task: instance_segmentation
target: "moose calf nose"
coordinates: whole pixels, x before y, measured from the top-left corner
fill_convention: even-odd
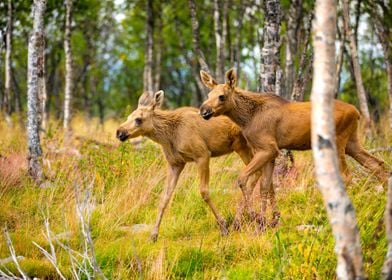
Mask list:
[[[125,135],[123,131],[119,129],[116,131],[116,137],[121,140],[124,136]]]
[[[199,114],[205,119],[209,119],[211,117],[212,113],[212,112],[211,108],[209,108],[205,106],[201,106],[200,109],[200,110]]]

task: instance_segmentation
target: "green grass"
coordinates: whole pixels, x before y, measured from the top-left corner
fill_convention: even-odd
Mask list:
[[[158,242],[152,244],[149,239],[149,231],[132,232],[133,224],[154,224],[159,198],[165,183],[166,164],[159,147],[150,141],[144,142],[142,150],[137,150],[129,143],[120,144],[113,138],[117,122],[109,121],[101,128],[94,122],[86,123],[80,118],[76,118],[73,125],[75,136],[83,136],[109,145],[101,145],[89,140],[78,140],[73,143],[80,153],[80,157],[53,151],[62,147],[62,134],[56,123],[52,124],[50,133],[42,140],[45,157],[45,172],[51,179],[50,187],[38,188],[26,174],[25,160],[26,154],[25,133],[19,128],[8,128],[4,123],[0,124],[0,154],[8,160],[0,159],[0,226],[7,224],[17,254],[26,257],[20,262],[23,269],[29,276],[44,279],[56,279],[56,272],[49,262],[32,242],[37,243],[49,250],[49,245],[44,236],[44,218],[48,216],[53,235],[59,235],[59,239],[70,244],[73,249],[82,252],[84,244],[76,211],[74,185],[83,189],[93,182],[93,211],[91,217],[91,230],[98,263],[108,279],[328,279],[335,278],[336,259],[333,251],[333,239],[321,196],[315,185],[311,152],[294,153],[298,172],[295,178],[276,178],[278,204],[282,213],[282,219],[278,227],[256,236],[254,222],[245,223],[241,232],[231,232],[228,237],[221,237],[213,215],[199,195],[197,173],[194,164],[187,165],[179,181],[176,191],[163,219]],[[382,221],[385,202],[385,192],[375,192],[376,186],[380,184],[354,161],[349,160],[354,179],[347,190],[355,206],[359,224],[366,272],[370,279],[378,279],[386,250],[386,242]],[[233,184],[243,165],[235,154],[211,160],[210,189],[212,200],[228,221],[232,220],[242,193]],[[66,251],[56,244],[55,248],[60,268],[67,278],[71,277],[69,257]],[[392,137],[387,134],[366,143],[367,149],[392,143]],[[3,237],[0,237],[0,259],[8,257],[9,253]],[[392,160],[389,153],[377,153],[391,168]],[[314,225],[316,228],[298,229],[299,225]],[[16,268],[11,264],[6,264],[7,268],[16,273]]]

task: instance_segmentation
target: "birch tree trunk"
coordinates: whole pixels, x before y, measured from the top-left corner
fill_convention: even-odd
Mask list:
[[[203,51],[201,50],[200,41],[199,25],[197,17],[196,6],[194,0],[189,0],[189,4],[191,20],[192,32],[192,37],[193,47],[195,51],[198,61],[202,70],[210,73],[210,71],[205,58]]]
[[[244,0],[240,0],[239,4],[238,13],[238,26],[236,32],[235,31],[236,37],[236,42],[234,48],[234,57],[238,80],[240,78],[241,70],[241,56],[242,36],[243,20],[245,16],[245,12],[246,10],[244,2]]]
[[[39,107],[38,96],[42,83],[39,82],[44,76],[43,64],[44,48],[45,43],[44,40],[44,18],[43,18],[46,6],[46,0],[34,0],[33,9],[33,31],[30,37],[28,49],[28,82],[27,99],[28,110],[27,114],[28,118],[27,126],[28,154],[28,171],[30,175],[35,181],[39,182],[44,178],[41,163],[42,152],[40,143],[39,128]]]
[[[305,27],[305,35],[303,47],[300,59],[300,64],[297,78],[294,83],[291,95],[291,100],[300,101],[304,100],[305,89],[308,81],[311,75],[312,66],[313,58],[313,52],[312,48],[309,55],[308,50],[310,38],[311,27],[312,25],[313,15],[309,14],[307,21],[307,25]]]
[[[388,181],[387,200],[384,215],[385,224],[388,247],[386,256],[382,269],[382,278],[385,279],[392,279],[392,173],[391,173]]]
[[[148,0],[146,4],[146,10],[147,14],[146,21],[146,31],[145,54],[145,59],[143,79],[143,87],[144,91],[153,92],[153,55],[153,31],[154,27],[153,8],[153,0]]]
[[[189,5],[191,21],[192,33],[192,40],[194,51],[195,54],[199,63],[201,70],[211,73],[207,63],[203,52],[201,49],[200,42],[199,23],[197,17],[196,6],[194,0],[189,0]],[[203,100],[208,97],[207,96],[207,90],[203,85],[202,90]],[[200,75],[197,75],[196,79],[199,79],[197,82],[198,86],[200,84]]]
[[[265,7],[264,11],[264,45],[261,52],[261,64],[259,78],[259,84],[258,91],[263,92],[276,92],[276,75],[277,71],[280,71],[279,53],[280,45],[280,23],[281,9],[279,0],[264,0]]]
[[[152,91],[156,92],[160,89],[161,69],[162,47],[163,49],[163,37],[162,33],[163,27],[162,10],[161,3],[160,4],[159,10],[159,14],[157,17],[157,30],[156,34],[157,38],[157,43],[155,52],[154,83],[154,90]]]
[[[294,82],[294,58],[296,54],[297,50],[297,33],[298,27],[301,21],[302,9],[302,0],[292,0],[290,6],[288,15],[287,26],[286,39],[285,62],[285,86],[284,97],[288,98],[292,93]]]
[[[7,21],[6,44],[5,67],[5,87],[3,103],[4,111],[7,119],[11,111],[11,86],[12,76],[11,65],[12,45],[12,41],[13,21],[12,0],[8,0],[8,6],[7,4],[8,10]]]
[[[338,279],[364,279],[360,241],[354,208],[346,192],[339,170],[336,147],[336,141],[333,117],[333,96],[335,88],[335,73],[336,69],[335,58],[336,12],[335,0],[316,0],[315,17],[313,32],[313,41],[315,54],[314,65],[314,75],[311,99],[312,103],[312,147],[318,186],[322,194],[335,240],[335,252],[337,256],[337,267],[336,271]]]
[[[220,1],[218,0],[214,0],[214,23],[215,30],[216,52],[216,71],[215,75],[218,82],[219,83],[223,83],[224,79],[224,62],[225,58],[224,49],[225,48],[223,34],[222,19],[220,11],[221,9]]]
[[[364,119],[365,119],[366,127],[369,128],[371,123],[370,115],[368,107],[366,93],[363,82],[361,72],[359,61],[357,46],[355,42],[355,36],[350,25],[349,8],[349,0],[343,0],[343,15],[345,31],[350,43],[350,48],[351,58],[353,65],[356,84],[357,89],[358,93],[358,97],[360,106],[360,110],[362,114]]]
[[[64,109],[64,119],[63,126],[66,131],[66,134],[68,134],[70,129],[69,126],[71,115],[72,91],[74,87],[73,72],[73,62],[71,40],[72,11],[73,5],[72,0],[64,0],[66,9],[65,20],[65,34],[64,39],[65,61],[65,86]]]
[[[372,15],[375,26],[377,36],[380,43],[382,47],[384,56],[387,73],[387,78],[389,98],[389,121],[391,131],[392,129],[392,53],[391,32],[382,21],[377,12],[376,8],[373,8]],[[384,14],[384,20],[386,17]]]
[[[338,36],[340,41],[340,45],[336,61],[337,61],[336,70],[336,82],[335,93],[334,95],[336,99],[338,95],[339,94],[341,79],[341,73],[343,66],[344,56],[344,52],[346,40],[346,34],[343,29],[340,33],[339,31],[339,27],[337,25]]]

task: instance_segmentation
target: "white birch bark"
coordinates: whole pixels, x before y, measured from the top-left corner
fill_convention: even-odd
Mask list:
[[[155,32],[156,36],[158,37],[157,39],[157,43],[155,51],[155,56],[154,79],[154,83],[153,92],[156,92],[160,90],[161,70],[162,49],[163,47],[163,33],[162,35],[163,28],[162,9],[162,5],[160,2],[160,9],[159,13],[160,13],[157,18],[157,32]]]
[[[63,128],[67,131],[69,130],[69,126],[71,115],[71,111],[72,93],[74,80],[73,79],[73,61],[72,52],[71,39],[72,11],[73,5],[72,0],[64,0],[66,9],[65,20],[65,33],[64,40],[65,62],[65,85],[64,108],[64,117]]]
[[[42,152],[40,143],[39,126],[39,109],[38,96],[42,83],[40,83],[40,79],[42,79],[44,74],[43,67],[44,45],[44,20],[43,18],[46,6],[46,0],[34,0],[33,9],[33,31],[29,39],[28,54],[28,82],[27,99],[28,110],[27,114],[28,118],[27,126],[28,154],[28,172],[37,183],[43,179],[43,173],[41,165],[41,160]]]
[[[353,65],[356,84],[357,89],[358,93],[358,97],[360,106],[360,110],[366,123],[366,127],[369,127],[371,123],[366,94],[362,78],[360,65],[359,62],[358,52],[356,43],[355,36],[350,25],[349,4],[349,0],[343,0],[343,13],[344,25],[347,38],[348,37],[350,45],[350,54]]]
[[[9,115],[11,111],[11,74],[12,76],[11,67],[12,44],[13,17],[12,6],[12,0],[8,0],[8,6],[7,22],[6,43],[5,68],[5,86],[4,97],[3,101],[4,111],[6,115]]]
[[[336,20],[336,6],[334,0],[316,0],[315,20],[313,27],[314,61],[314,73],[311,99],[312,103],[312,147],[318,186],[322,194],[335,240],[335,251],[337,258],[337,267],[336,271],[338,279],[364,279],[364,275],[359,233],[354,208],[346,192],[339,170],[336,147],[335,131],[333,117],[333,96],[335,88],[335,74],[336,70],[335,55]]]
[[[220,9],[220,5],[219,0],[214,0],[214,25],[215,31],[216,53],[216,71],[215,76],[218,82],[219,83],[223,83],[224,79],[224,41],[222,29],[222,23]]]
[[[289,98],[291,96],[294,84],[294,58],[297,52],[297,30],[299,25],[301,21],[300,17],[302,13],[302,0],[292,0],[290,6],[288,15],[287,26],[286,38],[285,59],[285,82],[284,80],[285,88],[285,98]]]
[[[144,70],[143,79],[143,87],[144,91],[153,92],[153,70],[152,72],[153,64],[153,27],[154,23],[153,14],[153,0],[148,0],[146,4],[147,17],[146,18],[146,31],[145,54]]]
[[[263,34],[264,40],[264,44],[261,53],[261,63],[259,77],[259,91],[264,92],[272,92],[276,93],[275,89],[276,81],[276,73],[280,68],[279,54],[280,48],[280,25],[281,9],[279,0],[264,0],[265,5],[264,16],[264,30]]]

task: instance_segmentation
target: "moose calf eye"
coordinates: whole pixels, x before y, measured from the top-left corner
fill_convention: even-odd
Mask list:
[[[142,119],[140,118],[136,118],[135,120],[135,124],[136,126],[140,126],[142,123]]]
[[[218,100],[222,102],[225,101],[225,96],[223,95],[220,95],[218,98],[220,99]]]

